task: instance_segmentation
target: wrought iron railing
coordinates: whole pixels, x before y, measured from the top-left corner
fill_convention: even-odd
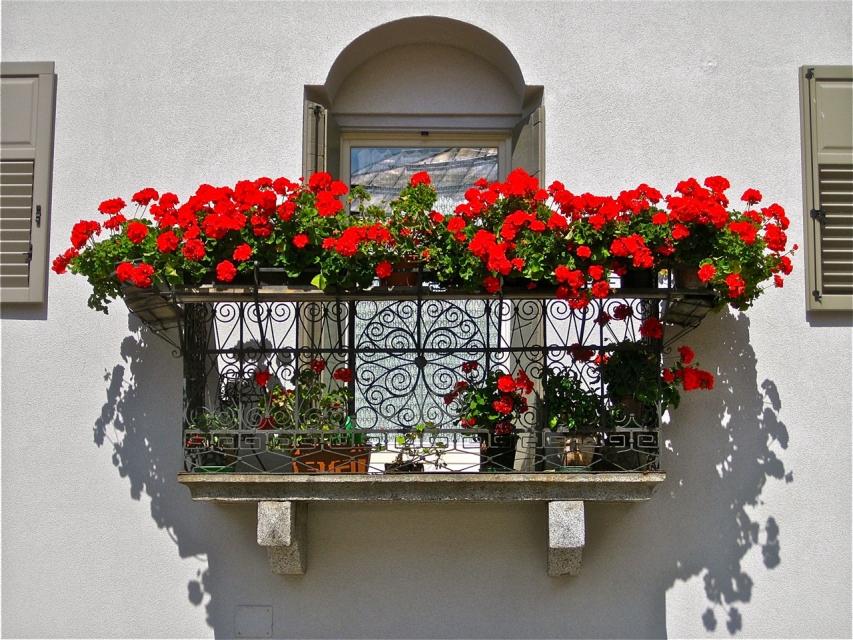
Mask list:
[[[660,422],[666,400],[662,393],[660,369],[669,344],[697,324],[717,301],[708,291],[675,291],[671,287],[615,292],[580,309],[540,289],[505,290],[499,296],[442,290],[426,285],[338,294],[291,286],[205,287],[162,292],[158,298],[174,308],[174,321],[165,320],[161,302],[147,304],[158,311],[156,330],[171,330],[184,360],[183,446],[186,471],[263,473],[320,472],[560,472],[647,471],[659,469]],[[510,434],[461,423],[452,397],[460,382],[480,380],[494,369],[513,375],[523,370],[531,380],[529,409],[517,416]],[[667,325],[666,337],[643,337],[639,327],[651,317]],[[547,390],[563,384],[562,396]]]

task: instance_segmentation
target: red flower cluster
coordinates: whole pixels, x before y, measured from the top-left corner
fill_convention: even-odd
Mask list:
[[[388,245],[393,244],[394,240],[388,228],[379,223],[371,225],[349,227],[343,230],[339,237],[327,237],[322,244],[323,249],[332,250],[345,257],[352,257],[368,243],[375,243],[381,245]]]
[[[335,370],[333,374],[334,379],[344,383],[350,383],[353,379],[353,375],[351,369],[348,367],[344,367]]]
[[[254,378],[257,384],[262,387],[266,386],[271,377],[271,373],[267,370],[263,370],[257,369],[254,375]]]
[[[92,235],[99,235],[101,231],[101,225],[94,221],[80,221],[73,226],[71,236],[71,242],[73,247],[78,250],[83,248],[83,247]]]
[[[152,282],[151,276],[155,273],[153,267],[144,263],[135,266],[127,262],[121,262],[116,269],[116,275],[120,282],[131,282],[136,286],[140,288],[147,288],[151,286]]]

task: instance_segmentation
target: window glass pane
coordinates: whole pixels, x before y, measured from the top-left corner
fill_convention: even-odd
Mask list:
[[[364,186],[372,194],[373,202],[393,200],[416,172],[427,171],[438,194],[436,209],[446,215],[452,214],[456,205],[464,201],[464,194],[479,178],[485,178],[490,182],[498,180],[498,147],[412,148],[369,147],[352,147],[351,152],[351,184]]]

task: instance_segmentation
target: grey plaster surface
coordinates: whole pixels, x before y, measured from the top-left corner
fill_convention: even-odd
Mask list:
[[[458,474],[438,473],[386,475],[370,474],[178,474],[178,480],[189,488],[194,500],[221,502],[290,501],[334,501],[487,502],[587,500],[609,502],[631,502],[649,500],[656,486],[666,479],[665,472],[647,473],[560,474],[554,473],[520,474]]]
[[[549,529],[548,538],[549,549],[548,556],[548,572],[549,576],[578,575],[580,568],[583,547],[585,543],[585,527],[584,504],[580,501],[551,501],[548,506],[548,525]]]
[[[304,505],[286,501],[263,501],[258,503],[258,517],[257,540],[259,545],[267,547],[269,559],[273,572],[286,575],[302,575],[306,572],[305,535],[305,520]]]

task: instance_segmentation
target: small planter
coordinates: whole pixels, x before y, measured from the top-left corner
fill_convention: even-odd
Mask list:
[[[563,457],[563,467],[578,467],[585,468],[590,466],[593,462],[595,452],[600,443],[597,435],[591,434],[580,434],[576,435],[567,435],[564,448]]]
[[[396,463],[394,462],[385,464],[385,474],[400,473],[424,473],[424,465],[422,462],[408,461]]]
[[[626,290],[644,290],[657,288],[657,275],[656,271],[649,269],[628,269],[625,275],[621,277],[621,289]]]
[[[334,473],[367,473],[369,468],[369,461],[372,445],[344,445],[318,444],[316,445],[305,445],[294,448],[291,452],[292,459],[292,468],[295,473],[313,473],[317,472]]]
[[[417,286],[419,275],[419,262],[405,260],[397,262],[393,265],[391,275],[379,281],[383,286],[394,287],[412,287]]]
[[[518,434],[511,434],[507,435],[496,436],[490,435],[488,441],[481,441],[480,454],[481,461],[480,466],[480,472],[509,472],[514,471],[516,448],[518,440]]]
[[[699,266],[677,266],[672,268],[672,285],[675,290],[702,290],[706,291],[710,288],[708,283],[703,282],[698,275]]]

